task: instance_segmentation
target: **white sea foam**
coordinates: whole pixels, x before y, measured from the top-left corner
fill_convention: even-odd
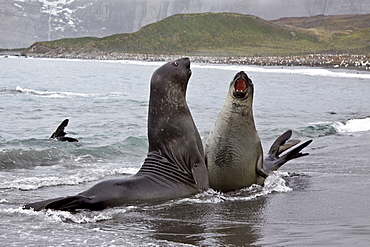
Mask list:
[[[349,70],[345,71],[343,70],[339,71],[335,71],[322,68],[312,68],[306,67],[300,68],[294,67],[290,68],[290,67],[275,66],[279,68],[271,67],[265,67],[249,65],[230,65],[222,64],[224,65],[208,64],[198,64],[194,63],[196,64],[192,64],[192,68],[209,68],[214,69],[229,70],[238,71],[242,70],[250,72],[270,73],[287,74],[299,74],[313,76],[335,77],[346,78],[357,78],[370,79],[370,73],[359,73],[354,70]]]
[[[24,93],[43,97],[56,98],[62,98],[78,96],[79,97],[87,97],[97,95],[95,94],[75,93],[73,92],[62,92],[46,91],[42,91],[31,89],[26,89],[19,86],[17,86],[16,89]]]
[[[38,212],[31,210],[25,210],[21,208],[23,207],[19,207],[17,208],[10,208],[0,209],[0,215],[39,215],[39,212]]]
[[[176,203],[186,203],[190,202],[195,203],[218,203],[226,201],[249,201],[262,196],[265,196],[274,192],[283,193],[291,191],[292,189],[286,185],[286,181],[282,178],[288,174],[286,173],[277,171],[270,174],[266,180],[264,186],[257,185],[253,185],[249,187],[240,190],[233,193],[223,193],[210,189],[202,193],[196,195],[190,198],[179,199]]]
[[[252,65],[241,65],[219,64],[208,64],[192,63],[191,68],[206,68],[224,70],[238,71],[242,70],[250,72],[270,73],[287,74],[299,74],[313,76],[335,77],[344,78],[357,78],[370,79],[370,73],[361,73],[355,70],[347,70],[343,69],[339,71],[332,70],[321,68],[300,67],[268,66],[265,67]],[[125,64],[146,65],[150,65],[161,66],[167,62],[151,61],[144,61],[126,60],[108,61],[108,62],[116,62]],[[101,59],[101,62],[107,62],[107,61]]]
[[[93,223],[106,220],[112,219],[115,215],[123,213],[130,209],[131,206],[126,208],[119,208],[109,209],[102,211],[90,212],[92,211],[84,211],[78,214],[74,214],[67,211],[53,210],[48,209],[48,210],[39,211],[29,210],[25,210],[21,207],[15,208],[10,208],[0,209],[0,215],[7,215],[9,216],[14,215],[33,216],[40,217],[45,220],[52,222],[73,222],[78,224],[89,223]]]
[[[0,199],[0,204],[5,204],[9,202],[5,199]]]
[[[206,68],[224,70],[238,71],[242,70],[252,72],[268,73],[289,74],[299,74],[313,76],[317,76],[347,78],[357,78],[370,79],[370,73],[364,72],[361,73],[355,70],[347,70],[343,69],[338,71],[321,68],[312,68],[303,66],[301,67],[295,67],[273,66],[265,66],[265,67],[254,65],[242,65],[220,64],[198,63],[192,63],[191,68]],[[127,64],[142,65],[147,65],[160,66],[166,63],[165,61],[148,61],[126,60],[99,60],[99,62],[111,62]]]
[[[267,178],[265,181],[264,185],[261,190],[256,192],[251,195],[244,197],[235,196],[233,197],[228,198],[228,200],[233,201],[247,201],[276,192],[281,193],[283,193],[288,192],[292,190],[291,188],[287,186],[285,181],[282,177],[287,175],[288,174],[284,173],[276,171],[277,172],[272,172]],[[244,189],[246,190],[250,190],[252,191],[259,187],[255,185],[252,185],[251,187]]]
[[[19,177],[19,173],[14,176],[5,175],[0,177],[3,181],[0,185],[0,189],[10,189],[31,190],[35,190],[39,188],[46,187],[64,185],[75,185],[98,180],[102,179],[107,176],[122,175],[128,175],[137,173],[138,168],[120,168],[112,169],[108,170],[95,168],[96,169],[90,168],[90,169],[77,172],[75,171],[68,175],[62,176],[48,174],[44,174],[41,170],[37,177]]]
[[[20,87],[21,86],[16,86],[15,90],[17,90],[25,94],[34,95],[37,97],[54,98],[66,98],[79,97],[83,97],[87,98],[88,97],[92,97],[102,99],[108,99],[114,97],[125,95],[128,93],[124,92],[119,92],[115,91],[105,94],[99,94],[93,93],[91,94],[74,92],[58,91],[44,91],[32,89],[28,89]]]
[[[341,78],[355,78],[370,79],[370,73],[366,72],[362,72],[355,70],[338,69],[337,72],[334,68],[330,70],[331,69],[319,68],[321,67],[314,68],[302,66],[298,67],[298,66],[289,67],[283,66],[269,66],[247,65],[220,64],[201,63],[192,63],[191,68],[204,68],[224,70],[233,71],[240,71],[242,70],[250,72],[268,73],[287,74],[298,74],[312,76],[334,77]],[[60,58],[57,60],[65,60],[75,62],[96,62],[111,63],[134,64],[132,65],[154,66],[158,67],[166,63],[166,61],[151,61],[129,60],[96,60],[76,59],[72,59]],[[53,58],[37,58],[44,60],[56,60]]]
[[[270,174],[270,175],[266,180],[264,186],[254,185],[244,189],[231,193],[223,193],[210,189],[204,192],[189,198],[187,198],[172,200],[163,204],[154,206],[157,208],[169,205],[186,203],[209,203],[213,204],[220,203],[227,201],[249,201],[259,197],[265,196],[274,192],[283,193],[291,191],[292,189],[286,185],[285,180],[282,178],[288,174],[276,171]],[[21,207],[17,208],[0,209],[0,215],[17,215],[22,214],[22,215],[42,217],[46,220],[53,222],[73,222],[78,224],[91,223],[113,219],[118,215],[125,213],[131,210],[135,210],[138,206],[131,206],[107,209],[103,211],[82,211],[78,214],[73,214],[67,211],[51,210],[45,210],[36,212],[32,210],[23,210]]]
[[[111,210],[109,211],[107,210],[103,212],[94,212],[75,214],[69,213],[71,212],[56,210],[48,210],[44,212],[46,216],[54,221],[59,221],[63,222],[67,221],[71,221],[75,223],[81,224],[86,223],[93,223],[106,220],[112,219],[114,215],[115,215],[117,210],[121,213],[123,213],[126,211],[123,209],[116,209],[116,210]]]
[[[370,117],[366,117],[368,118],[360,119],[350,119],[343,123],[344,122],[337,122],[333,124],[333,126],[338,133],[347,133],[363,131],[370,131]]]

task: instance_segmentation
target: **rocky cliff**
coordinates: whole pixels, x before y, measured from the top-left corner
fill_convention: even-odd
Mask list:
[[[0,5],[0,48],[12,48],[27,47],[36,41],[45,41],[63,38],[69,38],[89,36],[101,37],[119,33],[127,33],[137,31],[143,26],[160,20],[166,17],[179,13],[226,12],[230,12],[255,15],[264,19],[271,20],[286,17],[311,16],[315,15],[362,14],[370,13],[370,1],[356,0],[232,0],[226,1],[222,0],[1,0]]]

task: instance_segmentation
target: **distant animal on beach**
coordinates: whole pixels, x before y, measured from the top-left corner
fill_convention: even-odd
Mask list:
[[[65,132],[65,128],[68,124],[69,123],[69,119],[65,119],[57,128],[54,133],[49,137],[52,139],[54,139],[60,141],[74,142],[78,142],[78,140],[74,138],[64,136],[69,132]]]
[[[186,102],[186,90],[191,75],[190,62],[189,58],[184,58],[164,64],[153,73],[151,80],[148,117],[148,132],[149,150],[144,163],[138,173],[130,177],[104,181],[77,195],[65,197],[61,197],[28,204],[24,208],[37,210],[48,209],[75,211],[81,209],[100,210],[105,208],[119,206],[129,203],[164,200],[172,199],[192,195],[209,188],[207,167],[204,162],[204,152],[201,139]],[[59,127],[57,131],[62,132],[67,122]]]
[[[0,89],[0,94],[13,94],[22,93],[22,91],[17,89],[9,89],[3,88],[5,89]]]
[[[304,148],[310,144],[313,140],[309,140],[280,157],[280,154],[299,143],[301,141],[295,140],[289,140],[292,134],[291,130],[287,131],[278,138],[271,147],[266,158],[264,160],[261,142],[256,129],[254,120],[252,107],[254,91],[254,87],[252,81],[244,71],[237,73],[231,83],[223,106],[219,114],[213,129],[207,139],[205,145],[205,161],[208,167],[210,188],[224,192],[241,189],[249,186],[253,184],[263,184],[269,173],[276,170],[289,160],[307,155],[309,154],[299,152]]]

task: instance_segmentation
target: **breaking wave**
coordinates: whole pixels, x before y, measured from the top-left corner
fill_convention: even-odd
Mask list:
[[[338,133],[361,132],[359,131],[370,131],[370,117],[366,117],[368,118],[360,119],[350,119],[344,122],[337,122],[333,124],[333,126]]]
[[[39,167],[34,170],[38,171],[26,176],[31,173],[27,170],[20,170],[15,173],[10,174],[1,172],[0,177],[2,181],[0,185],[0,189],[14,189],[27,191],[30,190],[34,190],[45,187],[65,185],[76,185],[88,182],[97,181],[109,176],[122,175],[132,175],[138,172],[139,168],[133,167],[129,167],[129,164],[123,165],[127,167],[123,167],[121,164],[104,164],[104,166],[100,164],[93,165],[81,166],[77,168],[73,168],[61,175],[59,171],[62,169],[59,165],[52,168]],[[105,168],[109,166],[109,169]]]
[[[352,133],[366,131],[370,131],[370,117],[365,117],[367,118],[349,119],[345,121],[329,122],[317,122],[313,123],[307,127],[302,130],[302,134],[310,136],[324,136],[343,133]]]
[[[316,68],[302,67],[304,68],[296,67],[287,67],[277,66],[271,67],[267,66],[265,67],[249,65],[229,65],[221,64],[223,65],[207,64],[195,64],[191,66],[194,68],[208,68],[226,70],[232,70],[234,71],[243,70],[251,72],[272,73],[283,74],[298,74],[312,76],[334,77],[349,78],[355,78],[370,79],[370,73],[358,73],[358,71],[353,71],[349,70],[343,71],[335,71],[322,68]]]
[[[81,164],[101,162],[110,162],[124,159],[127,157],[142,160],[147,148],[147,141],[146,137],[136,137],[128,136],[125,140],[111,143],[103,146],[96,146],[92,144],[80,143],[70,143],[58,142],[50,139],[40,140],[33,139],[27,140],[16,140],[0,143],[0,169],[16,169],[33,168],[39,166],[51,166],[64,163],[69,164]]]
[[[91,95],[83,93],[66,92],[62,92],[46,91],[42,91],[38,90],[21,88],[20,86],[17,86],[15,90],[21,93],[34,95],[36,96],[54,98],[63,98],[75,96],[82,97],[87,97]]]
[[[114,97],[117,96],[126,95],[126,93],[124,92],[111,92],[107,94],[100,94],[92,93],[92,94],[76,92],[60,91],[37,90],[33,89],[29,89],[23,88],[17,85],[15,89],[4,88],[0,89],[0,93],[17,94],[21,94],[32,95],[36,97],[53,98],[68,98],[81,97],[85,98],[89,97],[108,98]]]

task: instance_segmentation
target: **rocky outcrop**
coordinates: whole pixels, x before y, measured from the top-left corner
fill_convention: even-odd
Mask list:
[[[370,1],[356,0],[236,0],[180,0],[174,1],[168,0],[48,0],[1,0],[0,5],[0,48],[12,48],[27,47],[37,41],[46,41],[64,38],[71,38],[88,36],[101,37],[119,33],[127,33],[136,31],[145,25],[155,22],[172,15],[180,13],[226,12],[250,14],[269,20],[285,17],[310,16],[322,14],[326,15],[349,14],[363,14],[370,13]]]

